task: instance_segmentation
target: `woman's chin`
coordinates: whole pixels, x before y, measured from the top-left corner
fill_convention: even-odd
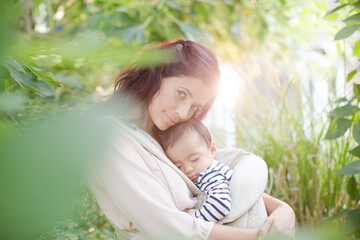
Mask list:
[[[164,131],[168,129],[170,127],[172,127],[168,124],[164,123],[160,124],[157,124],[156,126],[160,131]]]

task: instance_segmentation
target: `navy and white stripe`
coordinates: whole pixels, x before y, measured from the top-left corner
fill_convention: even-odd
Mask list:
[[[215,159],[211,166],[202,172],[195,183],[198,188],[206,194],[206,200],[202,206],[195,213],[195,217],[200,218],[206,221],[213,222],[218,222],[223,218],[230,212],[231,208],[231,202],[229,186],[230,181],[232,177],[233,170],[227,166],[216,160]]]

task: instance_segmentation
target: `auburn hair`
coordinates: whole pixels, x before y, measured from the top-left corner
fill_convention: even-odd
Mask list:
[[[152,65],[144,67],[135,65],[120,72],[116,80],[114,91],[114,96],[123,98],[128,97],[133,100],[138,101],[142,104],[143,110],[147,109],[153,97],[160,88],[162,78],[181,76],[186,76],[200,79],[209,84],[214,84],[214,88],[218,86],[220,75],[217,58],[208,48],[196,42],[182,39],[178,39],[170,42],[164,42],[158,45],[157,48],[169,53],[173,59],[170,62],[163,64]],[[214,100],[213,98],[202,110],[200,113],[196,114],[196,117],[201,119],[206,115]]]

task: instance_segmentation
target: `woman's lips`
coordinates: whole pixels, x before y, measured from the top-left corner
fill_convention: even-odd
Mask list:
[[[164,114],[166,118],[166,119],[170,126],[171,125],[172,126],[176,124],[176,121],[174,120],[173,119],[169,114],[166,113],[168,112],[164,112]]]

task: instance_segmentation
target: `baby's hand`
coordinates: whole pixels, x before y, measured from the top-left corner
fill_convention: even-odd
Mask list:
[[[195,212],[197,211],[197,205],[195,209],[193,208],[186,209],[185,211],[191,215],[191,216],[195,216]]]

